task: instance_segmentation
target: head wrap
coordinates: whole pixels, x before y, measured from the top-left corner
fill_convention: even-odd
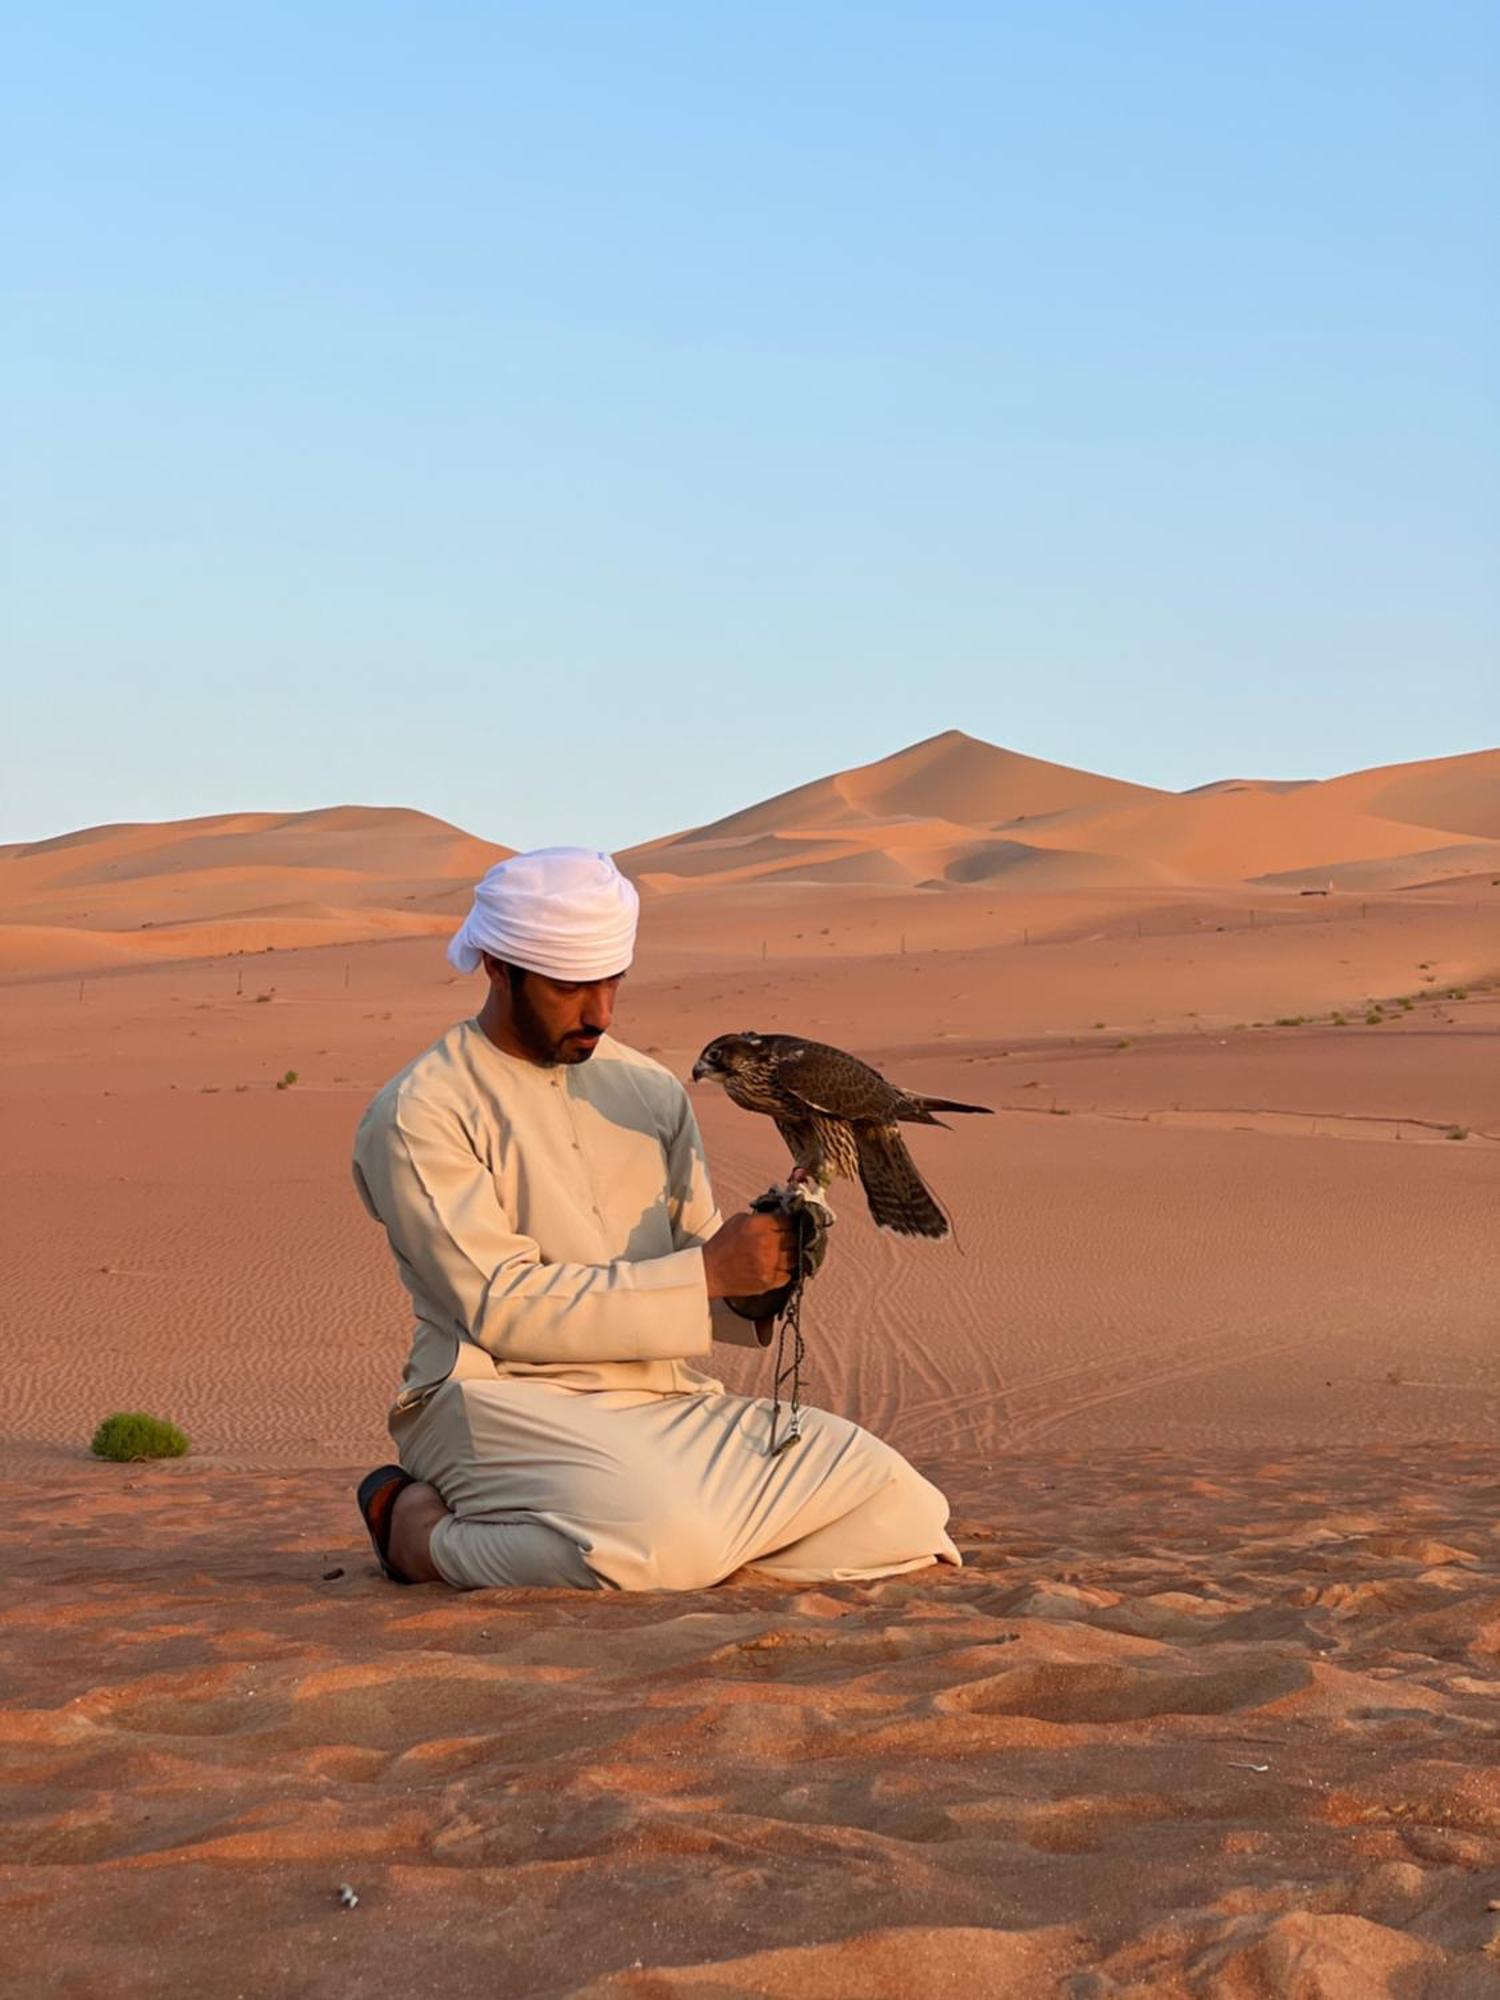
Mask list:
[[[625,970],[633,956],[639,908],[638,893],[605,852],[573,847],[555,847],[520,853],[492,867],[475,887],[472,909],[448,946],[448,960],[461,971],[472,972],[480,963],[482,953],[559,980],[584,982],[605,979]]]

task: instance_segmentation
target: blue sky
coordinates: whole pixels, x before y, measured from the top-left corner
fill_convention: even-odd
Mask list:
[[[415,805],[505,842],[628,845],[953,726],[1031,754],[1178,789],[1228,775],[1309,776],[1500,742],[1497,11],[1492,5],[1122,0],[537,4],[59,5],[11,15],[0,115],[6,188],[0,371],[5,387],[6,747],[0,841],[104,821],[353,802]]]

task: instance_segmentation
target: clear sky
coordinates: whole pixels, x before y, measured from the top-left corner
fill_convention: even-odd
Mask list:
[[[6,687],[2,841],[104,821],[353,802],[416,805],[507,843],[628,845],[954,726],[1027,753],[1178,789],[1229,775],[1308,777],[1500,742],[1500,266],[1496,257],[1500,8],[1451,0],[701,0],[263,0],[241,5],[58,2],[10,11],[3,82]]]

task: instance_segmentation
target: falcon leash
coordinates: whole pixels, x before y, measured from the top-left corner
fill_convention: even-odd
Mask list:
[[[777,1319],[777,1341],[773,1381],[773,1409],[768,1456],[777,1457],[801,1439],[800,1370],[806,1351],[801,1326],[801,1310],[808,1269],[807,1254],[809,1241],[818,1226],[799,1187],[786,1188],[778,1196],[776,1205],[792,1221],[796,1243],[795,1264],[790,1290]],[[789,1417],[786,1431],[778,1438],[782,1387],[789,1382]],[[788,1335],[791,1342],[790,1359],[785,1358]]]
[[[806,1351],[800,1321],[803,1286],[799,1255],[799,1271],[786,1306],[778,1321],[771,1431],[768,1456],[777,1457],[801,1439],[800,1368]],[[787,1429],[778,1441],[781,1385],[790,1377],[789,1418]],[[784,1361],[784,1346],[789,1331],[792,1339],[791,1360]]]

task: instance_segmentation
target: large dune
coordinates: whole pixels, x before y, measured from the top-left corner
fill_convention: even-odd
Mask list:
[[[827,887],[855,900],[946,891],[1004,897],[1014,916],[1026,899],[1113,890],[1198,891],[1242,884],[1279,899],[1316,889],[1363,895],[1481,884],[1500,873],[1500,751],[1491,750],[1315,780],[1228,779],[1173,793],[1022,755],[949,730],[876,762],[829,775],[697,827],[634,846],[619,857],[648,899],[712,900],[752,921],[770,893],[786,902]],[[409,809],[347,806],[292,814],[239,813],[175,822],[102,826],[0,850],[0,976],[35,977],[133,964],[446,930],[461,915],[473,879],[511,850]]]
[[[1335,878],[1340,867],[1378,865],[1382,887],[1482,871],[1494,858],[1471,840],[1500,822],[1500,752],[1485,752],[1333,780],[1221,780],[1177,795],[1018,755],[950,730],[879,762],[819,780],[725,818],[630,850],[621,863],[659,892],[714,883],[729,890],[771,873],[828,881],[907,881],[926,888],[981,883],[988,888],[1086,888],[1106,882],[1208,885],[1271,880],[1290,889]]]
[[[288,814],[238,813],[173,822],[98,826],[35,843],[0,847],[0,965],[14,977],[91,970],[148,959],[202,958],[230,951],[264,951],[450,928],[454,904],[477,876],[513,849],[482,841],[438,819],[404,808],[343,807]]]

